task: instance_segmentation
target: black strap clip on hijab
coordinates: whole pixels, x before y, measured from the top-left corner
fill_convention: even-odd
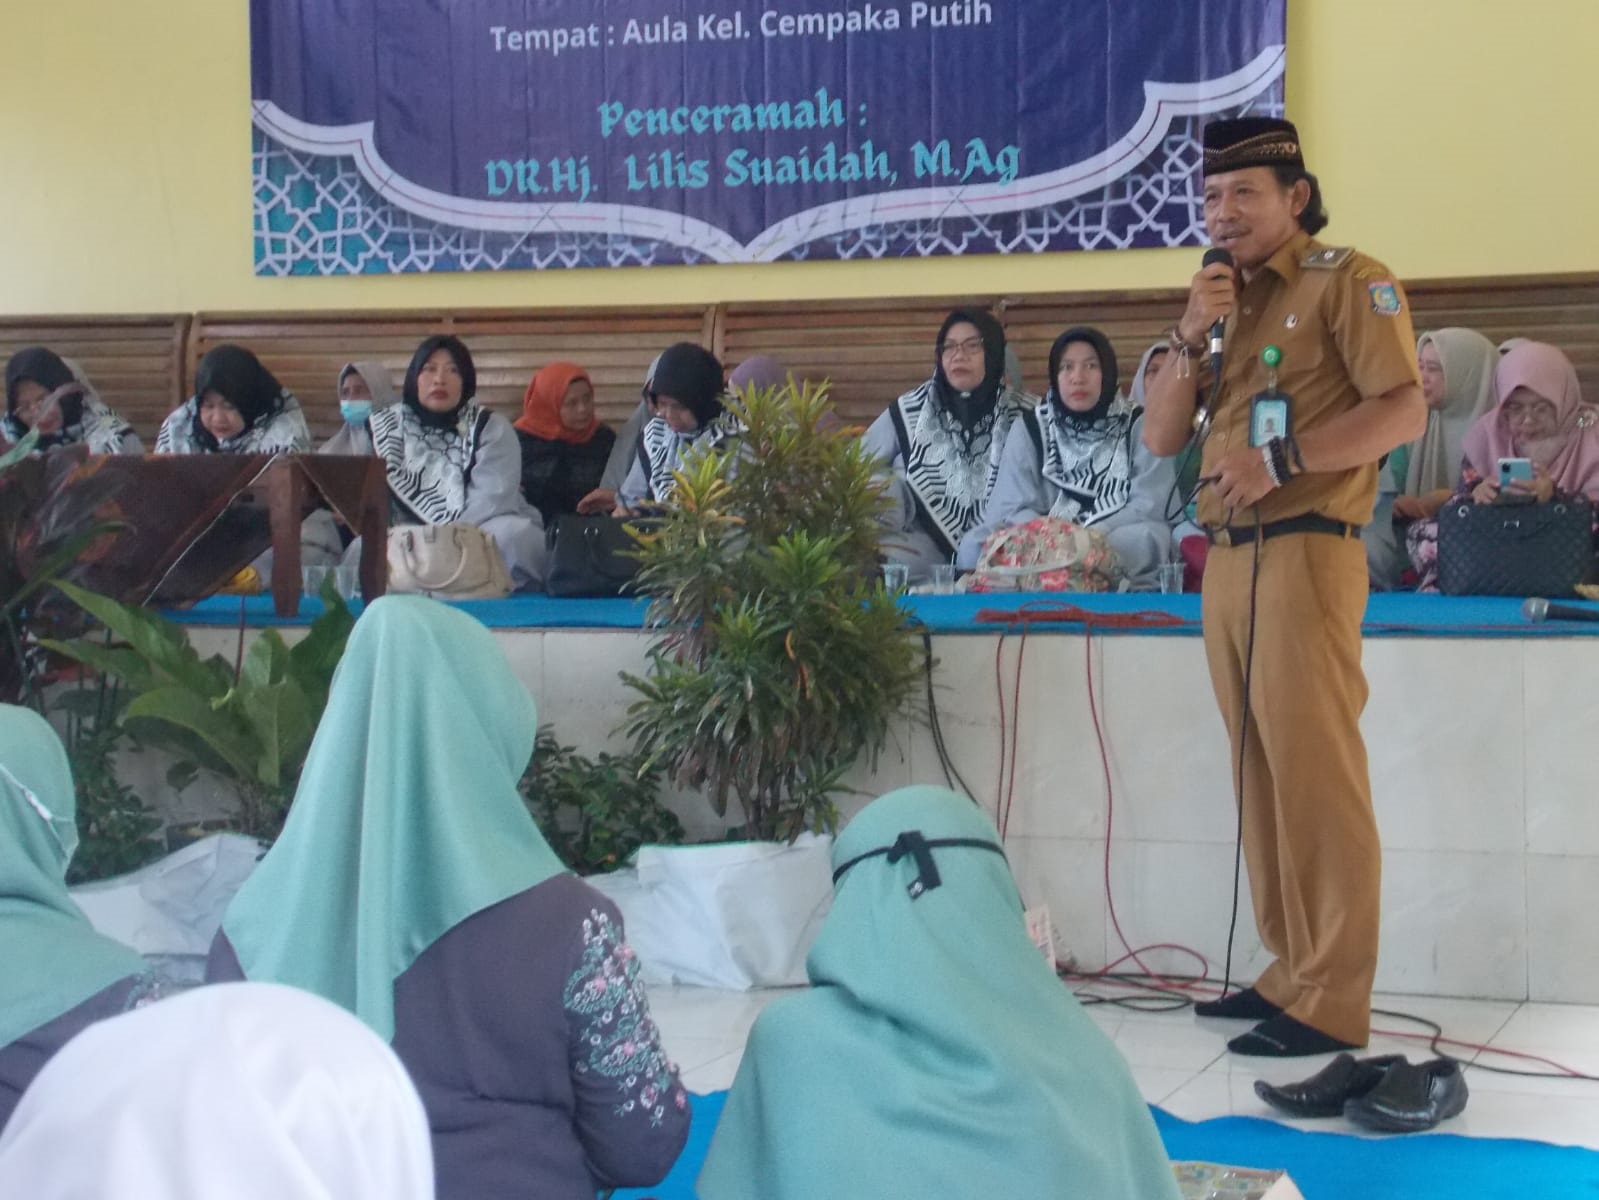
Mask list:
[[[942,885],[942,879],[932,853],[933,848],[956,847],[988,850],[1004,856],[1003,848],[990,841],[982,839],[962,838],[928,839],[918,830],[903,831],[891,846],[879,847],[850,859],[835,870],[832,878],[835,886],[845,873],[863,860],[878,856],[886,856],[889,864],[897,864],[903,857],[910,856],[917,866],[917,876],[907,888],[908,895],[913,900]]]

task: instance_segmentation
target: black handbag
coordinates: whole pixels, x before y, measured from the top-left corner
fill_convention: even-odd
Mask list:
[[[1593,566],[1592,506],[1584,499],[1519,504],[1450,503],[1438,515],[1438,581],[1440,592],[1452,595],[1486,595],[1564,597],[1571,595]]]
[[[628,592],[640,564],[632,555],[638,545],[627,531],[623,519],[607,515],[563,514],[557,518],[552,529],[545,588],[549,595],[561,597],[616,597]]]

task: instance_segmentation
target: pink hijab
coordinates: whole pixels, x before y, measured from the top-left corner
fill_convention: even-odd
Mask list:
[[[1517,387],[1525,387],[1555,405],[1563,444],[1546,467],[1560,492],[1599,500],[1599,427],[1588,423],[1590,410],[1582,405],[1578,377],[1570,361],[1559,349],[1543,343],[1527,342],[1509,349],[1500,359],[1495,374],[1496,407],[1473,424],[1464,441],[1465,458],[1483,478],[1495,478],[1498,458],[1518,456],[1511,433],[1501,416],[1504,401]]]

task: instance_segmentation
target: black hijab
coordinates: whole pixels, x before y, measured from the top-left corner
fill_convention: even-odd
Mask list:
[[[1047,398],[1057,404],[1062,417],[1072,426],[1086,428],[1101,420],[1106,416],[1117,393],[1119,374],[1117,360],[1110,342],[1102,332],[1092,327],[1073,327],[1062,333],[1053,343],[1049,356],[1049,383]],[[1076,412],[1067,407],[1059,391],[1058,380],[1061,361],[1068,346],[1075,342],[1087,344],[1094,348],[1102,370],[1102,386],[1100,395],[1094,407],[1086,412]]]
[[[950,313],[941,326],[935,348],[935,382],[938,398],[945,408],[965,429],[995,408],[1005,372],[1006,337],[1002,325],[992,314],[982,309],[960,309]],[[952,326],[962,322],[972,324],[978,331],[984,345],[985,372],[982,382],[969,393],[962,393],[951,384],[945,372],[942,353],[945,340]]]
[[[425,339],[416,350],[405,374],[402,393],[403,403],[415,413],[423,426],[439,429],[452,429],[456,427],[461,409],[475,396],[476,388],[475,364],[467,347],[460,339],[451,335],[432,335]],[[461,399],[455,408],[446,413],[435,412],[421,404],[418,384],[420,373],[429,358],[441,348],[450,354],[460,374],[462,383]]]
[[[76,381],[72,371],[60,357],[45,347],[35,346],[18,350],[7,362],[4,375],[7,407],[7,414],[19,428],[27,429],[17,415],[17,393],[22,381],[32,381],[49,393]],[[62,417],[62,428],[67,429],[82,423],[82,396],[74,394],[64,397],[58,401]]]
[[[719,417],[724,410],[722,399],[725,387],[723,366],[715,356],[696,343],[681,342],[666,348],[657,360],[647,388],[652,394],[672,397],[691,410],[702,428]]]
[[[255,428],[274,418],[284,408],[284,389],[277,379],[251,351],[239,346],[224,343],[207,352],[201,360],[197,369],[194,389],[196,404],[193,426],[194,441],[208,451],[215,452],[220,448],[216,438],[205,428],[199,417],[206,393],[216,392],[238,410],[244,421],[244,432]]]

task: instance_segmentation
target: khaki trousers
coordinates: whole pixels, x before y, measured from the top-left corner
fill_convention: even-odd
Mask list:
[[[1262,995],[1308,1026],[1357,1046],[1368,1042],[1371,995],[1378,949],[1381,860],[1365,749],[1358,722],[1369,692],[1361,665],[1361,624],[1368,592],[1367,558],[1360,538],[1320,534],[1290,534],[1260,542],[1251,690],[1242,776],[1242,834],[1259,936],[1275,960],[1254,985]],[[1251,572],[1257,548],[1251,543],[1210,549],[1202,587],[1204,639],[1214,690],[1230,736],[1235,782],[1244,709],[1244,674],[1249,635]]]

